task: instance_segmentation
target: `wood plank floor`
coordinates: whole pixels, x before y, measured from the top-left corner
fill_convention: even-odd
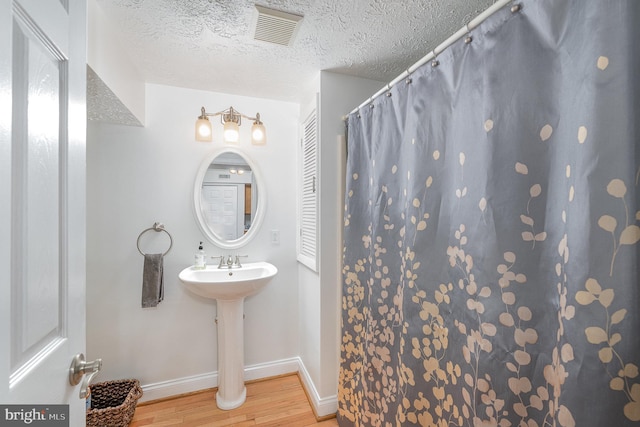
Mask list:
[[[218,426],[297,426],[301,427],[314,426],[331,427],[338,426],[335,418],[317,422],[298,376],[295,374],[247,384],[247,400],[241,407],[228,411],[219,410],[215,403],[215,389],[208,390],[188,395],[155,402],[142,403],[137,407],[130,427],[151,426],[184,426],[188,427],[205,426],[213,427]]]

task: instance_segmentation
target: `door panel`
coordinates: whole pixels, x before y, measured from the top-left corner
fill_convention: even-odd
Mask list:
[[[235,240],[243,236],[244,232],[244,184],[203,184],[202,200],[203,208],[205,213],[205,217],[211,230],[220,238],[224,240]]]
[[[0,392],[0,404],[70,404],[70,425],[84,425],[84,402],[78,397],[79,389],[68,384],[68,369],[74,354],[85,351],[85,218],[86,51],[86,5],[84,0],[0,0],[0,114],[0,187],[0,229],[10,230],[10,237],[0,244],[0,308],[1,316],[0,339],[9,344],[0,346],[0,373],[4,379]]]
[[[12,353],[11,357],[12,381],[18,380],[20,373],[34,356],[64,337],[63,310],[60,306],[63,284],[60,279],[61,269],[66,260],[60,258],[59,247],[61,208],[59,201],[61,195],[60,180],[60,162],[61,152],[59,107],[61,98],[67,95],[61,92],[61,83],[67,79],[59,72],[66,68],[58,52],[53,52],[27,28],[27,23],[17,16],[13,24],[14,53],[13,58],[13,120],[12,209],[12,271],[11,290],[13,301],[12,322]]]

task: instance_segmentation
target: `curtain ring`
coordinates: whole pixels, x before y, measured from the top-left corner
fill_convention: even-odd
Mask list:
[[[437,61],[437,57],[434,50],[433,52],[432,50],[433,57],[434,57],[432,61],[431,62],[431,66],[434,68],[441,64],[440,63],[438,59]]]
[[[465,24],[465,27],[467,35],[464,40],[465,45],[466,44],[470,44],[472,42],[473,38],[470,33],[470,31],[468,25],[469,24]]]
[[[406,84],[410,84],[412,83],[412,79],[411,77],[412,71],[411,73],[410,68],[408,68],[404,71],[407,73],[407,78],[406,76],[405,82]]]

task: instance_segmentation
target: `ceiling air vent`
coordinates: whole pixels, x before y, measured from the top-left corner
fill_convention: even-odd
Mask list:
[[[255,6],[258,12],[254,39],[286,46],[290,46],[296,33],[303,16],[293,14],[272,9],[257,5]]]

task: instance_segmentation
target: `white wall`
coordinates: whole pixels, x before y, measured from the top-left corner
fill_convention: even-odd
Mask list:
[[[245,376],[248,380],[302,369],[303,378],[317,414],[321,416],[336,412],[338,375],[344,157],[344,147],[337,140],[344,132],[343,116],[384,85],[380,82],[322,71],[314,85],[320,96],[320,222],[319,273],[313,272],[296,261],[296,167],[301,113],[299,104],[156,85],[146,85],[146,128],[89,122],[87,141],[87,211],[87,358],[103,358],[103,370],[96,380],[138,377],[145,390],[145,401],[217,385],[217,336],[214,324],[216,303],[187,293],[176,277],[181,269],[191,264],[199,241],[205,240],[196,223],[192,208],[193,181],[201,162],[217,145],[194,141],[194,123],[202,105],[214,112],[231,106],[249,115],[260,112],[268,132],[267,146],[250,146],[247,123],[242,126],[240,148],[258,165],[266,182],[268,200],[265,219],[258,235],[241,250],[219,250],[207,241],[204,247],[209,255],[234,254],[250,255],[248,260],[265,260],[277,265],[279,273],[265,290],[245,301]],[[143,259],[135,247],[138,234],[158,220],[173,235],[173,248],[164,261],[165,300],[155,309],[141,309],[140,302]],[[150,232],[144,242],[147,252],[162,251],[168,243],[163,235]],[[280,244],[273,246],[270,239],[271,230],[280,230]],[[221,142],[221,126],[214,122],[214,144]]]
[[[87,141],[87,355],[90,360],[99,357],[103,359],[103,369],[97,381],[131,377],[138,378],[145,389],[145,400],[217,385],[217,340],[214,320],[216,312],[216,302],[189,294],[177,279],[179,271],[192,263],[199,241],[204,240],[208,255],[235,254],[249,255],[248,261],[269,261],[278,267],[279,273],[262,292],[245,300],[245,365],[251,367],[249,376],[253,378],[297,370],[298,344],[298,289],[295,247],[295,168],[299,115],[298,104],[155,85],[146,85],[146,127],[140,128],[89,122]],[[202,160],[215,145],[194,141],[194,124],[202,105],[212,112],[232,106],[249,116],[259,112],[267,128],[268,142],[266,146],[252,146],[248,139],[249,123],[243,123],[239,148],[249,156],[262,172],[268,196],[266,215],[259,234],[243,248],[231,251],[217,249],[204,238],[197,225],[192,210],[193,181]],[[143,258],[136,248],[137,235],[157,221],[162,222],[173,237],[173,248],[164,261],[165,300],[156,308],[144,309],[140,307]],[[145,234],[143,251],[162,251],[168,243],[162,233]],[[221,125],[214,120],[214,144],[221,145]],[[280,245],[271,245],[270,230],[280,230]]]
[[[342,242],[342,231],[345,153],[345,145],[339,142],[345,129],[342,117],[382,87],[382,82],[323,71],[320,75],[317,90],[320,94],[319,121],[319,184],[320,209],[319,218],[319,272],[315,273],[299,263],[298,274],[300,282],[300,356],[306,371],[303,379],[312,384],[311,399],[317,414],[321,416],[334,412],[337,408],[337,392],[339,363]],[[309,100],[314,97],[315,93],[309,93]],[[302,111],[301,118],[306,118],[306,112]]]
[[[140,123],[144,124],[145,114],[145,84],[134,65],[125,54],[118,39],[118,32],[112,26],[95,0],[89,0],[87,4],[87,63],[95,73],[133,115]]]

